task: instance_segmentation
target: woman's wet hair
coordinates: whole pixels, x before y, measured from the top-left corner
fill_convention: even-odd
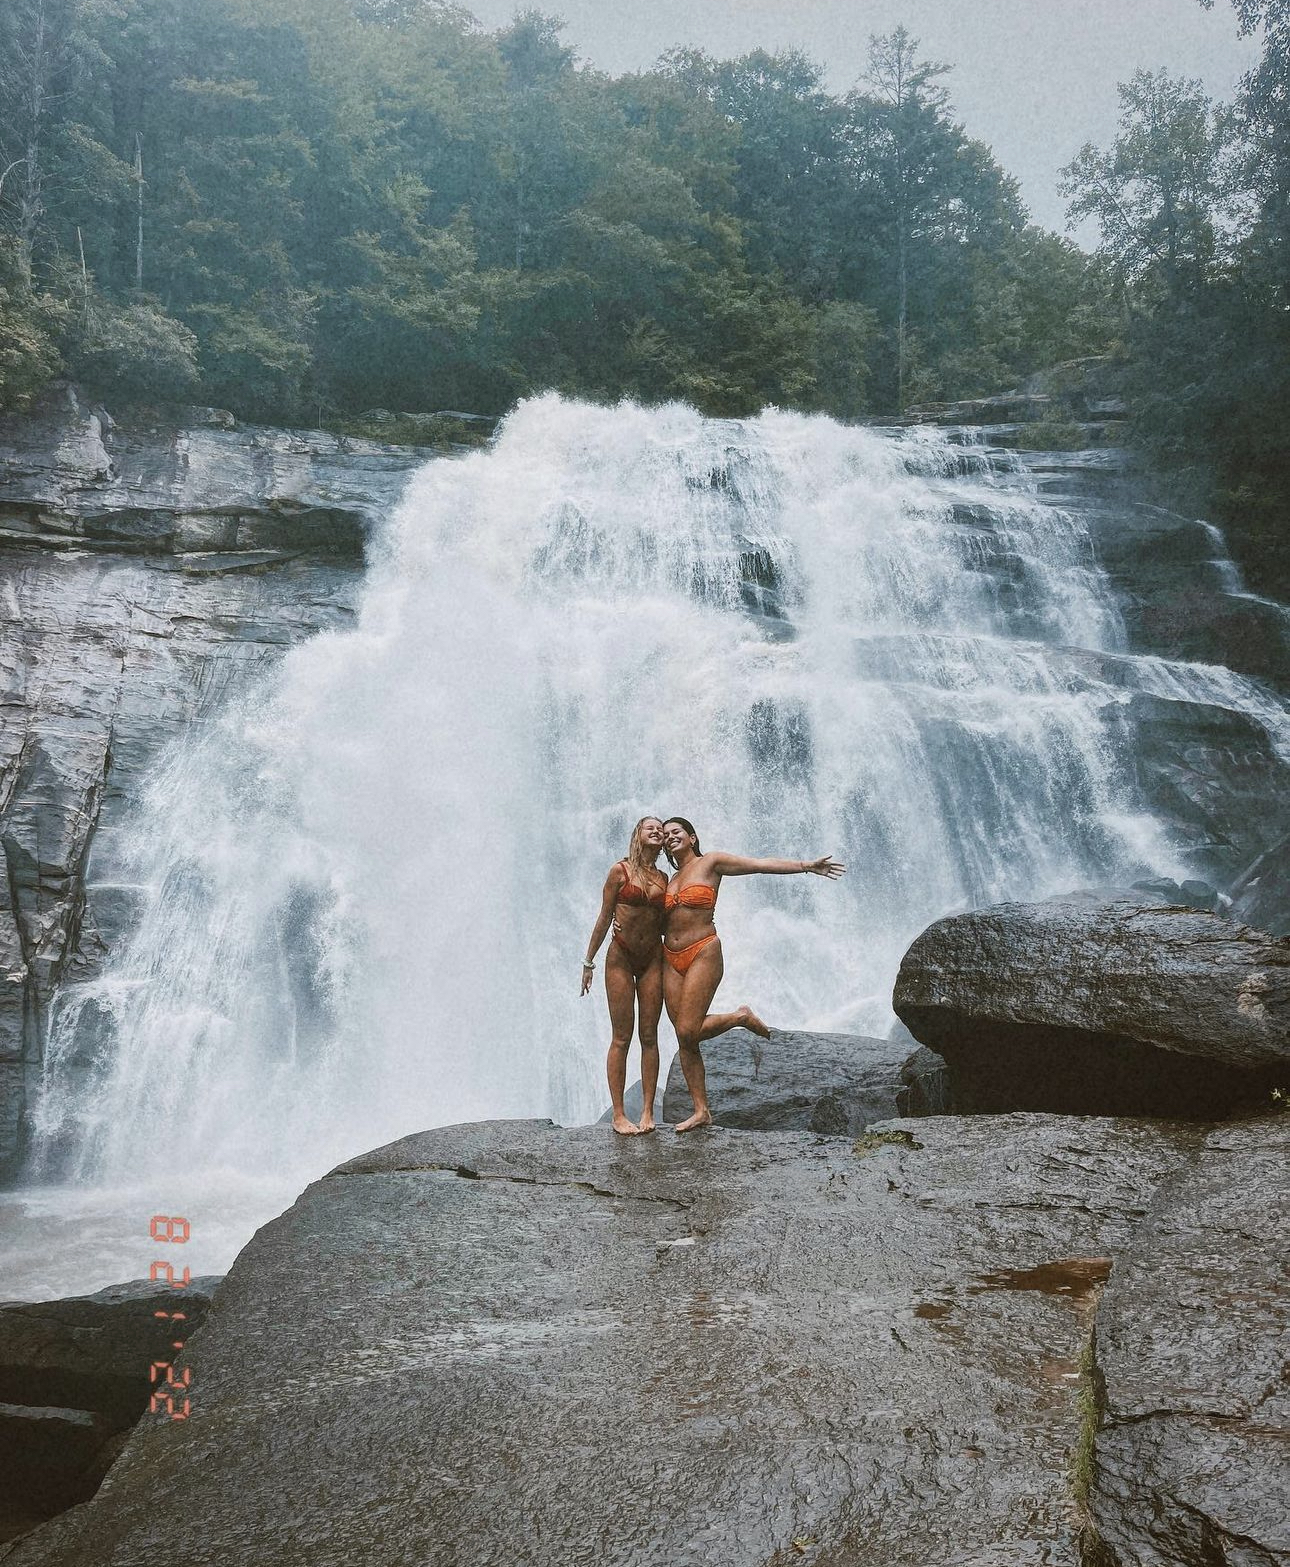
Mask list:
[[[646,815],[637,822],[631,834],[626,860],[635,884],[648,890],[651,875],[663,875],[656,868],[657,853],[650,855],[641,841],[641,831],[646,822],[662,820],[654,815]]]
[[[665,820],[663,824],[664,828],[668,825],[674,823],[681,826],[692,840],[694,853],[699,856],[702,852],[699,843],[696,830],[691,822],[678,816],[674,816]],[[664,852],[670,864],[675,868],[677,863],[665,847]]]

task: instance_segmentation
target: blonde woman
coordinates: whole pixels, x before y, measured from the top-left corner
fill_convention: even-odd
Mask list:
[[[592,932],[582,970],[581,995],[589,993],[594,976],[595,958],[612,924],[614,933],[605,958],[605,987],[612,1033],[606,1064],[614,1131],[625,1136],[654,1131],[654,1106],[659,1070],[658,1027],[663,1003],[662,936],[667,879],[655,866],[663,844],[663,822],[655,816],[642,817],[632,832],[627,855],[610,868],[604,884],[601,909]],[[624,1106],[627,1059],[634,1026],[639,1031],[644,1109],[639,1125],[627,1116]]]

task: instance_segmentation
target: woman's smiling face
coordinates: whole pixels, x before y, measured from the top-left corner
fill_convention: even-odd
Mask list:
[[[663,846],[670,855],[674,856],[692,845],[690,836],[680,823],[673,821],[661,826],[662,837],[661,841]]]
[[[662,820],[655,818],[646,818],[641,823],[639,833],[641,843],[653,849],[661,848],[664,842],[664,830]]]

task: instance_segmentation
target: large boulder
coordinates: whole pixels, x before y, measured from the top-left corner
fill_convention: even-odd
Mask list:
[[[514,1567],[591,1562],[613,1567],[757,1567],[865,1562],[871,1567],[1078,1567],[1081,1526],[1071,1487],[1083,1421],[1080,1379],[1099,1281],[1132,1250],[1137,1220],[1180,1164],[1202,1165],[1204,1133],[1186,1125],[1018,1117],[910,1120],[855,1139],[727,1130],[621,1140],[606,1128],[505,1121],[421,1133],[338,1167],[253,1238],[236,1262],[181,1362],[192,1371],[193,1417],[181,1423],[142,1421],[96,1497],[11,1546],[5,1567],[138,1567],[163,1549],[198,1567]],[[1239,1192],[1243,1171],[1224,1155],[1220,1175]]]
[[[958,1106],[985,1111],[1023,1109],[1092,1114],[1175,1114],[1213,1116],[1243,1105],[1266,1103],[1273,1088],[1290,1086],[1290,944],[1212,913],[1072,895],[1037,904],[1006,904],[938,921],[918,938],[903,959],[892,1002],[911,1032],[950,1063]]]
[[[891,1040],[861,1036],[777,1031],[765,1040],[740,1027],[703,1046],[707,1088],[715,1123],[748,1130],[809,1131],[835,1135],[854,1134],[875,1123],[897,1116],[943,1108],[943,1102],[934,1105],[936,1062],[920,1059],[908,1076],[903,1075],[920,1046],[903,1035]],[[663,1099],[663,1120],[674,1123],[690,1115],[692,1107],[678,1056],[672,1059]]]

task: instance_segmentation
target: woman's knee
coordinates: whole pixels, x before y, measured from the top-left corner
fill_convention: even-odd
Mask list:
[[[620,1051],[625,1052],[629,1049],[631,1041],[631,1033],[624,1034],[615,1032],[611,1039],[610,1046],[610,1051]]]
[[[700,1044],[699,1034],[697,1030],[692,1031],[677,1029],[678,1048],[684,1053],[698,1053]]]

